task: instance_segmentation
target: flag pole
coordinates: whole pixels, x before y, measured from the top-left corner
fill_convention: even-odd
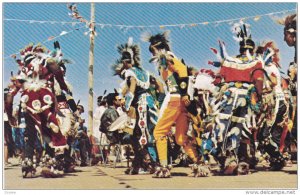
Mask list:
[[[87,132],[89,137],[93,135],[93,93],[94,77],[93,73],[94,63],[94,48],[95,28],[95,4],[93,3],[91,3],[91,12],[90,31],[90,43],[89,56],[88,75],[88,86],[89,90],[88,105],[88,128]]]

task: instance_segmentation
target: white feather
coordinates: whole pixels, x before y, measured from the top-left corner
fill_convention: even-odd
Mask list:
[[[128,40],[127,44],[129,45],[127,46],[132,46],[133,44],[133,37],[129,37]]]
[[[168,41],[169,37],[171,31],[169,30],[168,30],[163,33],[163,34]]]
[[[277,19],[274,18],[273,20],[277,21],[275,22],[281,25],[285,25],[285,18],[281,18]]]
[[[256,57],[257,60],[263,62],[265,61],[263,59],[261,55],[260,55]],[[264,67],[264,62],[263,64]]]
[[[240,24],[239,23],[235,23],[232,28],[232,32],[238,34],[241,30]]]
[[[238,42],[242,41],[242,38],[241,37],[237,37],[233,36],[234,40]]]
[[[62,54],[62,53],[61,49],[58,49],[56,50],[57,52],[55,57],[60,58]]]
[[[221,62],[223,60],[219,53],[217,53],[216,56],[219,62],[220,61]]]
[[[264,61],[265,62],[275,54],[274,50],[272,48],[268,48],[270,52],[265,58]]]
[[[245,23],[246,29],[249,30],[251,25],[247,23]]]
[[[141,34],[141,40],[145,42],[149,42],[149,41],[151,37],[152,36],[150,32],[145,32]]]
[[[55,78],[54,79],[54,88],[55,94],[56,96],[61,95],[62,91],[59,85],[59,84]]]
[[[248,59],[248,61],[251,61],[252,59],[252,57],[248,49],[247,48],[246,55]]]
[[[207,75],[208,74],[199,73],[196,78],[196,80],[194,86],[196,89],[201,90],[207,90],[213,92],[213,91],[215,88],[216,87],[212,84],[214,80],[211,76]]]
[[[250,37],[251,33],[251,30],[248,28],[246,28],[247,33],[247,37]]]
[[[221,46],[223,50],[224,58],[228,58],[229,55],[228,54],[225,46],[223,42],[221,42]]]

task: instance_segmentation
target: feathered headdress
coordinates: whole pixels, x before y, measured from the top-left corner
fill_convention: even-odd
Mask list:
[[[141,67],[140,56],[140,49],[139,45],[135,44],[133,44],[133,38],[131,37],[129,37],[128,42],[124,44],[122,44],[117,47],[118,51],[121,56],[120,60],[121,62],[126,61],[130,62],[133,66]]]
[[[297,19],[296,14],[292,14],[294,15],[287,16],[285,20],[285,28],[284,30],[289,32],[291,33],[295,33],[296,35],[297,23]]]
[[[141,37],[141,40],[145,42],[150,42],[149,51],[152,52],[155,50],[153,49],[161,50],[165,49],[163,50],[170,51],[171,49],[169,43],[169,37],[170,31],[164,31],[166,32],[155,34],[157,35],[151,35],[151,33],[147,32],[143,33]]]
[[[33,52],[33,46],[34,44],[33,43],[29,43],[29,44],[24,47],[25,48],[20,49],[20,55],[22,59],[26,56],[26,55],[34,53]]]
[[[245,23],[242,21],[238,22],[240,23],[235,23],[232,28],[232,32],[236,34],[236,37],[233,37],[236,41],[240,43],[240,47],[242,51],[247,49],[254,50],[255,46],[255,44],[252,39],[250,29],[250,25]]]
[[[274,41],[265,41],[259,46],[258,47],[256,53],[262,55],[266,65],[267,65],[271,62],[273,62],[277,67],[281,67],[279,63],[280,59],[280,57],[279,50]]]
[[[35,71],[38,71],[38,65],[47,66],[48,63],[52,63],[54,62],[58,64],[65,72],[66,69],[65,64],[67,63],[71,63],[71,61],[67,59],[63,59],[62,57],[63,55],[58,41],[54,41],[54,50],[50,52],[50,50],[40,43],[39,42],[36,46],[32,43],[29,44],[22,49],[21,48],[20,53],[21,59],[16,59],[16,54],[11,57],[15,58],[21,69],[24,67],[33,66]]]
[[[24,48],[20,50],[20,55],[21,59],[16,59],[16,55],[13,55],[12,57],[17,60],[15,61],[19,64],[21,72],[27,77],[37,77],[39,69],[39,66],[43,61],[47,55],[48,50],[43,46],[39,43],[40,44],[35,45],[32,43],[27,44]]]
[[[296,33],[297,25],[297,19],[296,14],[292,14],[292,15],[287,16],[283,18],[277,20],[276,22],[281,25],[284,25],[285,26],[284,31],[286,31],[290,33]]]

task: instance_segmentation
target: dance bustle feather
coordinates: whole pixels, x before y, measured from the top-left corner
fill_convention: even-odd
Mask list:
[[[121,77],[122,73],[122,72],[124,69],[122,62],[119,60],[115,60],[117,61],[113,64],[111,66],[112,71],[114,72],[113,75],[117,75]]]
[[[279,67],[281,67],[279,62],[280,60],[279,50],[274,41],[265,41],[259,46],[263,48],[264,58],[265,63],[267,64],[271,61]]]

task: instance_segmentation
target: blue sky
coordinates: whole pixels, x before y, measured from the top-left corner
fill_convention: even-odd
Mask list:
[[[177,56],[184,59],[187,64],[198,68],[211,68],[206,61],[216,58],[208,48],[217,46],[217,39],[225,40],[229,55],[234,55],[238,54],[238,43],[233,40],[230,23],[200,25],[193,27],[171,27],[159,28],[160,25],[173,24],[188,24],[204,22],[210,22],[259,15],[286,10],[297,9],[297,3],[95,3],[95,17],[96,23],[118,25],[138,25],[149,26],[153,25],[156,27],[123,29],[113,26],[96,27],[98,35],[95,39],[94,91],[94,103],[106,88],[109,92],[113,92],[113,88],[118,88],[120,81],[118,77],[113,77],[109,66],[119,57],[116,48],[117,44],[126,43],[129,36],[133,37],[134,42],[138,42],[141,47],[141,56],[144,68],[156,74],[154,66],[148,62],[151,56],[148,50],[149,44],[140,41],[141,34],[145,31],[153,33],[163,32],[165,30],[170,30],[171,47]],[[11,71],[17,72],[17,66],[12,59],[6,56],[18,52],[22,47],[30,42],[36,43],[45,41],[51,36],[57,36],[63,31],[68,31],[83,26],[83,24],[70,24],[9,21],[5,19],[14,19],[46,21],[77,22],[69,17],[66,3],[3,3],[3,83],[4,87],[8,84]],[[88,94],[88,77],[89,37],[84,35],[86,28],[82,28],[57,39],[60,43],[66,58],[71,59],[74,63],[67,66],[67,80],[72,84],[74,97],[76,102],[80,99],[81,103],[87,108]],[[289,62],[293,60],[294,54],[294,49],[287,46],[283,40],[283,26],[276,24],[270,16],[265,16],[256,21],[250,19],[245,21],[251,25],[252,38],[257,43],[266,40],[275,40],[281,52],[281,59],[282,71],[286,72]],[[77,3],[79,13],[86,19],[90,20],[90,3]],[[46,48],[53,49],[53,40],[45,43]],[[281,14],[275,17],[282,17],[285,15]]]

